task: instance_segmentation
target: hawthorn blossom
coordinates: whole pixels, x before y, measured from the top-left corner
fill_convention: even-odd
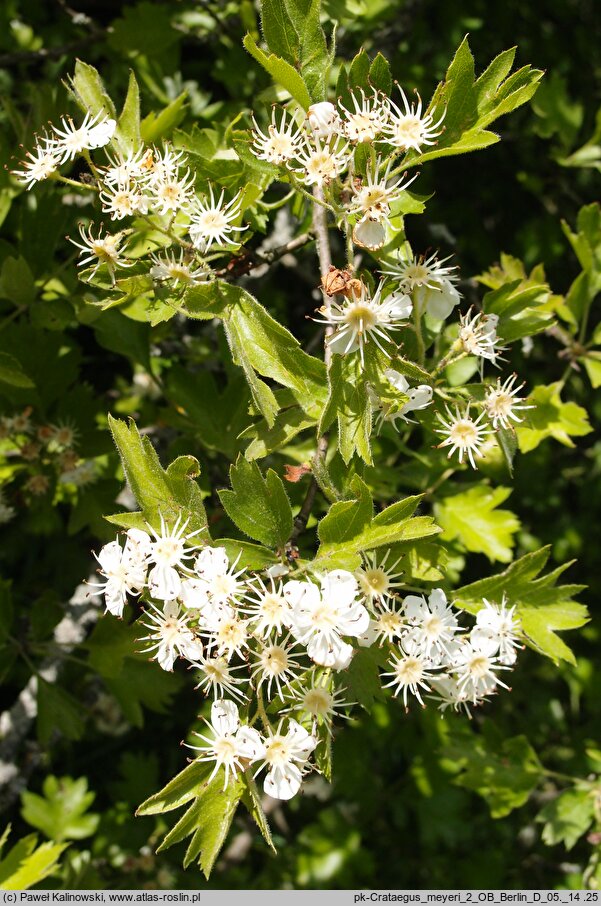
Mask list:
[[[499,679],[496,672],[507,669],[493,653],[496,649],[493,639],[478,635],[475,639],[464,640],[453,660],[453,666],[459,690],[474,704],[496,690],[497,684],[508,690],[508,686]]]
[[[257,730],[245,725],[241,725],[238,708],[234,702],[227,700],[216,700],[211,706],[211,722],[204,720],[211,732],[211,737],[195,731],[193,735],[202,740],[206,744],[198,746],[189,745],[188,747],[204,754],[197,757],[198,762],[215,761],[215,765],[208,782],[213,779],[222,766],[224,770],[224,791],[227,787],[230,779],[235,779],[236,775],[242,772],[251,761],[255,760],[264,748]]]
[[[290,604],[284,595],[281,581],[277,585],[271,577],[269,589],[261,578],[256,578],[256,585],[252,584],[248,585],[248,598],[246,604],[239,609],[249,615],[249,624],[253,625],[253,633],[260,638],[266,639],[274,632],[279,634],[285,629],[290,628],[292,613]]]
[[[46,179],[56,172],[61,162],[59,155],[49,142],[48,138],[45,136],[39,140],[32,152],[26,151],[26,160],[20,161],[23,169],[11,171],[19,181],[25,184],[29,191],[36,183]]]
[[[319,138],[315,137],[313,142],[306,140],[297,151],[296,160],[299,166],[294,168],[294,172],[298,173],[305,184],[311,186],[324,186],[343,173],[347,169],[349,158],[349,151],[346,143],[341,144],[337,138],[326,139],[322,145]]]
[[[273,107],[271,121],[267,129],[267,133],[263,132],[258,125],[253,114],[254,129],[251,134],[253,139],[250,149],[257,158],[276,165],[281,165],[287,163],[295,157],[303,141],[303,137],[296,123],[292,118],[288,118],[287,112],[282,109],[279,125],[277,121],[277,110]]]
[[[153,656],[164,671],[172,671],[175,660],[179,656],[183,657],[188,660],[193,660],[202,653],[202,645],[191,630],[187,616],[181,612],[180,605],[175,601],[166,601],[163,611],[151,603],[145,615],[150,622],[141,621],[141,625],[150,631],[150,635],[142,637],[140,641],[148,641],[153,643],[146,648],[146,653],[156,652]]]
[[[265,766],[268,770],[264,783],[264,792],[274,798],[285,800],[292,798],[299,791],[305,766],[318,741],[316,737],[309,732],[293,719],[289,719],[287,733],[282,733],[282,723],[275,732],[271,730],[262,740],[261,748],[256,752],[254,758],[263,762],[257,773]]]
[[[481,449],[487,435],[492,434],[491,430],[481,423],[486,413],[481,413],[476,419],[470,418],[470,407],[468,403],[467,409],[462,414],[457,406],[454,413],[446,405],[447,419],[446,421],[441,414],[436,414],[443,427],[434,429],[440,434],[446,435],[444,440],[438,445],[439,449],[450,445],[448,457],[459,451],[459,462],[463,463],[466,456],[472,467],[477,468],[475,459],[483,455]]]
[[[436,107],[422,115],[422,101],[416,91],[417,101],[410,104],[402,88],[398,86],[403,104],[402,108],[390,99],[389,119],[383,130],[384,136],[381,140],[402,151],[414,150],[419,153],[423,145],[430,146],[436,144],[435,139],[442,133],[440,127],[444,119],[446,110],[435,122]]]
[[[449,258],[438,260],[435,253],[427,257],[399,257],[397,264],[390,267],[382,272],[399,280],[400,289],[404,292],[413,294],[413,299],[420,312],[426,312],[435,320],[445,320],[459,302],[461,298],[455,286],[458,278],[454,273],[457,267],[446,265]]]
[[[151,595],[157,599],[166,601],[175,599],[180,595],[182,588],[182,578],[179,571],[189,572],[188,561],[195,556],[194,552],[189,546],[190,540],[202,530],[199,530],[186,534],[185,531],[189,521],[181,522],[181,514],[177,519],[172,529],[168,528],[161,513],[160,517],[161,531],[157,533],[151,526],[150,530],[155,539],[150,545],[149,563],[154,565],[148,576],[148,587]]]
[[[414,388],[410,388],[409,383],[403,375],[393,369],[385,369],[384,375],[396,390],[409,398],[397,411],[395,404],[382,401],[373,390],[370,394],[370,398],[375,409],[379,410],[380,423],[387,421],[394,423],[398,417],[407,423],[415,421],[406,417],[409,412],[425,409],[432,402],[433,394],[433,388],[429,385],[419,385]]]
[[[131,181],[143,177],[145,173],[143,168],[148,152],[142,148],[137,151],[130,151],[125,155],[120,152],[113,156],[107,154],[108,166],[99,168],[102,174],[102,181],[109,186],[115,186],[121,184],[127,184]]]
[[[274,684],[279,696],[282,697],[282,684],[289,687],[291,682],[297,680],[300,669],[299,661],[294,658],[299,654],[298,650],[294,653],[295,645],[288,646],[289,636],[280,643],[273,643],[265,644],[254,653],[256,660],[250,672],[258,690],[262,684],[266,684],[268,698],[271,698],[271,688]]]
[[[152,265],[149,272],[151,277],[158,281],[173,281],[174,285],[181,283],[187,285],[196,285],[209,282],[211,275],[209,270],[201,265],[197,267],[187,261],[185,251],[182,247],[178,258],[175,252],[165,251],[161,254],[151,254]]]
[[[318,678],[312,677],[312,681],[306,685],[299,684],[286,700],[290,702],[289,706],[281,712],[300,711],[310,719],[313,725],[313,733],[317,725],[324,725],[329,736],[332,732],[332,724],[335,716],[345,717],[339,712],[352,704],[344,700],[344,689],[334,689],[332,679],[325,672]]]
[[[292,616],[291,633],[297,641],[306,646],[309,657],[317,664],[339,670],[347,668],[353,653],[353,647],[342,640],[342,636],[360,636],[369,626],[369,614],[363,605],[357,602],[358,588],[357,581],[353,574],[344,570],[335,570],[321,577],[321,588],[312,582],[290,581],[284,587],[284,595],[292,606]]]
[[[456,614],[448,604],[444,591],[440,589],[434,589],[430,594],[427,601],[424,596],[410,595],[404,598],[403,604],[405,615],[411,627],[406,637],[415,644],[417,650],[423,651],[426,656],[432,658],[436,655],[439,659],[443,655],[449,656],[451,646],[460,628]]]
[[[388,566],[387,564],[390,553],[389,549],[380,560],[375,552],[363,554],[365,564],[354,572],[361,591],[370,604],[377,600],[381,600],[396,593],[396,589],[403,584],[398,581],[403,574],[402,570],[396,570],[402,559],[402,556]]]
[[[358,98],[356,93],[351,93],[353,109],[349,109],[340,104],[343,116],[342,127],[347,138],[354,143],[371,143],[382,132],[386,125],[389,113],[389,106],[388,99],[381,95],[375,90],[369,98],[362,89],[358,89],[362,98]]]
[[[392,693],[395,698],[402,692],[403,701],[406,709],[408,708],[408,693],[413,694],[424,708],[425,706],[419,689],[427,692],[431,691],[428,683],[436,675],[432,673],[433,668],[431,660],[413,641],[401,641],[398,652],[393,654],[388,663],[392,670],[382,674],[382,678],[391,677],[390,682],[383,684],[383,688],[394,687]]]
[[[489,387],[485,399],[485,407],[494,429],[501,427],[507,429],[511,427],[511,420],[520,423],[524,420],[516,415],[516,411],[531,409],[536,407],[529,405],[523,405],[526,399],[517,395],[524,386],[524,382],[514,387],[518,375],[514,373],[503,382],[498,378],[495,386]]]
[[[147,547],[144,537],[150,541],[148,534],[131,528],[127,533],[124,547],[116,540],[103,546],[99,553],[95,555],[100,565],[100,571],[106,581],[102,583],[94,583],[105,597],[106,610],[116,616],[122,617],[128,594],[139,594],[145,586],[147,569]]]
[[[380,283],[372,297],[366,286],[362,283],[359,295],[353,290],[350,297],[341,303],[333,301],[327,309],[319,309],[324,316],[320,321],[335,328],[334,332],[328,339],[328,345],[336,354],[349,354],[359,349],[362,365],[364,362],[364,350],[367,342],[373,340],[382,352],[389,354],[382,345],[381,341],[389,342],[390,338],[387,332],[399,329],[407,318],[411,308],[411,304],[407,297],[394,294],[382,299],[383,283]]]
[[[189,209],[190,217],[189,234],[194,247],[206,253],[213,244],[224,245],[235,240],[231,233],[244,231],[245,227],[233,225],[240,215],[241,211],[241,192],[228,202],[224,202],[225,192],[223,188],[217,201],[212,185],[209,189],[209,196],[204,199],[195,198]]]
[[[195,689],[201,688],[205,695],[213,694],[214,698],[223,698],[226,694],[242,700],[248,697],[238,688],[245,680],[233,675],[233,671],[244,669],[240,667],[232,667],[224,655],[213,654],[208,649],[206,654],[202,654],[191,662],[191,666],[199,671],[201,677]]]
[[[102,236],[102,227],[99,228],[96,236],[94,236],[92,223],[87,228],[80,222],[79,231],[82,243],[69,238],[70,242],[80,250],[78,265],[84,267],[93,263],[91,277],[95,276],[98,269],[105,264],[113,281],[116,267],[130,267],[133,263],[121,257],[121,246],[127,234],[127,230],[114,234],[106,233]]]
[[[318,102],[309,107],[307,114],[308,125],[312,132],[315,139],[329,139],[339,134],[342,128],[342,122],[335,106],[330,102]]]
[[[473,644],[480,645],[489,643],[491,647],[491,653],[498,653],[499,663],[505,665],[511,665],[515,663],[517,656],[517,648],[521,647],[521,632],[519,619],[515,615],[516,605],[508,608],[505,595],[499,606],[483,598],[483,606],[476,615],[476,624],[469,636]]]
[[[112,138],[116,128],[116,120],[100,112],[93,116],[89,113],[86,114],[81,125],[76,127],[71,117],[61,117],[62,129],[52,125],[52,129],[57,138],[49,138],[49,145],[60,158],[61,163],[72,160],[79,154],[86,150],[93,150],[105,146]]]
[[[494,365],[499,354],[498,341],[496,330],[499,318],[495,315],[486,315],[481,312],[477,312],[470,318],[471,309],[464,315],[460,315],[460,321],[459,338],[465,351],[470,354],[491,361]]]
[[[112,185],[106,185],[99,193],[99,199],[101,203],[103,212],[110,214],[112,220],[119,220],[139,214],[148,214],[148,199],[134,183],[126,180]]]

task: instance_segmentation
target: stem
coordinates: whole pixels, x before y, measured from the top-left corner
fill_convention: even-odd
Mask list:
[[[329,271],[332,261],[327,221],[327,209],[324,205],[323,196],[323,187],[314,185],[313,192],[313,230],[316,240],[320,271],[322,279]],[[306,526],[312,509],[318,485],[314,475],[313,475],[300,510],[295,519],[289,543],[294,544]],[[325,434],[318,437],[314,461],[319,463],[323,471],[328,445],[328,438]],[[324,360],[328,374],[331,366],[332,353],[327,341],[334,331],[333,325],[329,324],[325,327],[324,350]],[[323,305],[322,310],[327,320],[331,310],[331,299],[322,288]]]
[[[179,237],[171,230],[156,224],[148,214],[138,214],[136,215],[145,221],[154,229],[166,235],[183,248],[189,251],[196,249],[193,244],[185,241]]]
[[[454,362],[466,356],[467,354],[463,348],[461,340],[456,340],[452,345],[446,355],[441,360],[435,369],[433,371],[431,375],[436,376],[442,372],[451,362]]]
[[[257,688],[257,703],[258,713],[260,717],[263,724],[265,730],[271,729],[271,724],[267,715],[264,704],[263,699],[261,688]]]
[[[421,326],[421,313],[417,304],[414,304],[413,309],[413,325],[417,343],[417,353],[418,363],[422,366],[424,365],[425,357],[425,346]]]
[[[49,178],[67,185],[72,186],[80,190],[86,190],[98,192],[99,190],[97,186],[84,184],[82,182],[71,179],[60,174],[53,174]]]

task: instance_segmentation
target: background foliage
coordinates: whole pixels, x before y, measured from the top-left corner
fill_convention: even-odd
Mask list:
[[[37,721],[15,754],[27,789],[2,801],[13,827],[0,864],[0,883],[11,888],[17,867],[31,871],[24,883],[71,887],[574,887],[599,883],[599,805],[576,781],[600,770],[598,683],[593,669],[599,638],[596,522],[600,504],[601,446],[597,435],[601,406],[590,386],[600,384],[598,364],[584,363],[570,374],[570,399],[588,409],[596,431],[578,439],[578,449],[548,441],[517,461],[511,507],[519,521],[495,533],[497,562],[517,558],[548,544],[551,569],[575,556],[567,581],[586,584],[593,621],[571,639],[578,661],[558,668],[526,650],[513,677],[513,690],[473,720],[443,721],[434,709],[400,716],[395,703],[376,702],[371,717],[357,717],[334,738],[335,784],[312,779],[303,798],[270,814],[279,857],[239,817],[208,886],[197,867],[181,870],[181,844],[158,856],[153,852],[168,826],[163,817],[133,817],[133,809],[183,766],[177,745],[197,716],[197,701],[178,672],[167,675],[136,655],[129,626],[103,620],[57,648],[55,631],[74,589],[94,568],[89,552],[114,534],[101,515],[114,512],[123,477],[107,431],[106,411],[149,427],[163,464],[188,453],[201,459],[207,489],[229,486],[220,454],[234,460],[248,402],[238,368],[223,374],[222,333],[166,320],[160,298],[151,311],[132,289],[128,311],[91,309],[63,236],[74,233],[81,211],[68,193],[57,206],[51,190],[28,195],[0,170],[0,396],[9,412],[30,407],[36,424],[65,422],[76,428],[80,456],[95,463],[96,481],[82,489],[57,481],[52,493],[36,496],[28,485],[36,469],[26,458],[5,457],[1,479],[17,488],[18,517],[4,528],[0,549],[3,704],[9,708],[34,671],[40,672]],[[468,2],[332,0],[323,4],[328,21],[338,20],[338,56],[350,58],[361,48],[389,57],[395,78],[429,98],[467,32],[479,72],[502,50],[517,43],[517,61],[548,70],[534,101],[500,123],[502,142],[477,155],[444,159],[422,173],[419,193],[432,194],[426,218],[407,219],[409,238],[417,247],[456,251],[469,300],[477,285],[467,277],[489,271],[502,252],[523,262],[528,272],[541,262],[553,293],[566,295],[580,268],[563,224],[576,232],[578,211],[598,196],[601,150],[598,45],[600,36],[592,0],[547,0],[542,4]],[[7,1],[0,12],[1,155],[7,167],[36,130],[65,112],[65,87],[77,56],[99,69],[118,107],[125,99],[131,69],[140,85],[145,139],[187,134],[185,147],[211,175],[240,179],[240,163],[222,153],[218,124],[250,111],[258,96],[272,100],[271,80],[241,45],[247,31],[258,37],[257,10],[252,2],[76,4],[79,18],[67,4]],[[299,253],[293,281],[274,268],[249,286],[300,339],[311,335],[304,318],[314,307],[315,265],[308,251]],[[556,381],[563,368],[561,337],[540,334],[532,350],[513,363],[530,386]],[[490,570],[491,551],[449,536],[456,546],[451,564],[464,586]],[[382,471],[381,480],[406,494],[405,478]],[[468,500],[469,510],[502,506],[498,488],[495,500]],[[303,449],[273,459],[277,472]],[[303,489],[287,488],[298,506]],[[447,496],[446,509],[463,503]],[[43,880],[58,858],[59,870]]]

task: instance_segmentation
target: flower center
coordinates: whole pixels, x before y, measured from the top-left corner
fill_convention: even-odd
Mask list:
[[[287,652],[280,646],[274,645],[264,650],[261,654],[261,664],[264,671],[274,676],[279,676],[287,670],[289,663]]]
[[[396,124],[396,130],[397,137],[402,140],[413,141],[419,141],[422,135],[422,127],[420,119],[414,116],[406,116]]]
[[[423,674],[423,668],[421,663],[417,658],[408,656],[395,667],[395,672],[397,677],[403,684],[408,685],[414,684],[420,680]]]
[[[291,158],[294,153],[294,143],[289,135],[273,132],[268,140],[265,144],[266,153],[273,159],[284,160]]]
[[[210,590],[213,598],[217,600],[224,601],[235,595],[239,584],[234,577],[226,573],[215,577],[212,582]]]
[[[402,621],[398,614],[389,612],[384,612],[379,619],[379,625],[384,635],[391,639],[394,635],[399,635],[403,627]]]
[[[180,540],[172,538],[159,539],[154,545],[153,556],[156,562],[163,561],[163,563],[172,566],[177,565],[180,561],[183,550],[183,546]]]
[[[236,758],[236,745],[234,741],[227,736],[221,736],[216,739],[214,745],[214,749],[217,759],[224,763],[233,763]]]
[[[472,676],[478,679],[484,678],[488,674],[490,663],[488,658],[483,655],[479,655],[473,658],[472,658],[469,664],[469,670]]]
[[[346,315],[345,320],[356,332],[360,334],[371,329],[377,324],[378,320],[377,315],[371,307],[359,303],[352,306],[348,311]]]
[[[466,447],[476,445],[478,440],[478,431],[472,420],[462,420],[455,423],[449,435],[452,441]]]
[[[436,616],[432,616],[423,621],[423,632],[429,637],[433,639],[437,638],[441,633],[443,629],[443,625],[440,619]]]
[[[274,766],[282,766],[288,763],[290,759],[289,747],[286,738],[280,735],[275,735],[266,741],[265,746],[265,760],[267,764]]]
[[[389,587],[390,583],[386,573],[383,569],[375,568],[377,569],[366,570],[361,577],[360,581],[363,588],[369,594],[381,595],[385,594]]]
[[[304,709],[313,714],[320,717],[325,717],[331,712],[333,703],[333,697],[328,691],[324,689],[315,688],[308,691],[303,697],[302,702]]]
[[[335,609],[327,602],[322,602],[311,615],[311,622],[316,630],[322,630],[335,629],[337,625],[337,614]]]

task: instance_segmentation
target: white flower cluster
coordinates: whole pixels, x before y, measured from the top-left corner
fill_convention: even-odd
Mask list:
[[[393,205],[416,177],[408,179],[393,169],[395,158],[410,150],[420,151],[422,147],[435,144],[444,115],[435,122],[435,110],[423,114],[421,100],[411,105],[401,88],[402,108],[379,91],[367,93],[363,90],[352,93],[350,108],[323,101],[310,107],[305,120],[300,124],[287,112],[274,110],[267,131],[263,131],[253,118],[251,150],[257,158],[284,168],[292,179],[298,179],[306,186],[324,187],[348,172],[348,200],[345,205],[346,215],[354,221],[353,240],[358,245],[370,249],[378,249],[384,245]],[[386,165],[381,154],[376,154],[364,179],[356,178],[353,172],[353,157],[355,146],[366,144],[381,145],[386,156]]]
[[[210,270],[203,258],[211,248],[229,244],[244,227],[235,224],[241,214],[240,193],[228,201],[223,190],[217,195],[211,185],[206,195],[198,195],[195,190],[195,175],[190,169],[185,153],[168,145],[163,148],[143,146],[128,153],[105,151],[105,164],[93,164],[88,152],[108,146],[117,127],[114,119],[87,114],[81,126],[77,128],[71,119],[63,118],[61,128],[50,126],[51,134],[39,137],[33,152],[28,152],[20,170],[12,172],[28,188],[49,177],[61,179],[58,168],[83,153],[92,168],[102,212],[115,222],[134,217],[154,215],[168,220],[168,233],[176,222],[178,232],[171,235],[180,243],[178,256],[167,247],[151,256],[150,274],[154,280],[188,284],[206,282],[210,277]],[[113,282],[117,268],[129,267],[136,261],[126,258],[124,245],[130,229],[111,234],[90,224],[79,224],[80,241],[70,240],[79,250],[79,266],[91,268],[92,278],[104,264]],[[189,243],[180,238],[187,234]]]
[[[104,546],[98,555],[107,610],[121,617],[129,595],[144,595],[147,605],[141,624],[147,651],[164,670],[172,670],[177,658],[183,658],[197,672],[198,688],[214,699],[209,736],[201,734],[200,759],[215,761],[214,774],[223,766],[226,780],[252,765],[267,769],[265,791],[285,800],[297,793],[321,735],[331,733],[333,717],[353,703],[344,700],[343,676],[360,648],[374,646],[381,650],[382,682],[408,706],[410,694],[423,706],[423,693],[430,693],[444,708],[477,705],[504,684],[497,674],[514,663],[521,632],[512,607],[485,602],[470,633],[465,632],[441,589],[434,590],[427,599],[417,595],[398,596],[402,585],[397,563],[387,567],[388,553],[380,561],[372,554],[355,574],[341,569],[289,576],[287,566],[275,566],[260,575],[231,564],[224,548],[195,545],[195,537],[179,519],[170,529],[161,518],[161,531],[128,529],[123,546],[117,539]],[[258,718],[263,725],[263,735],[252,726]]]

